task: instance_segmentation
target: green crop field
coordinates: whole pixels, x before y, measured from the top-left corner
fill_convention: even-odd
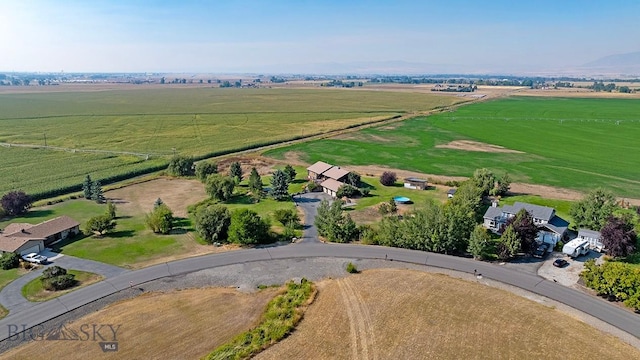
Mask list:
[[[640,198],[640,100],[604,99],[525,98],[514,97],[460,107],[456,111],[409,120],[396,127],[385,126],[363,130],[349,136],[311,142],[268,151],[268,156],[281,157],[288,151],[295,151],[304,160],[311,162],[321,160],[342,165],[379,165],[431,174],[470,176],[476,168],[486,167],[497,173],[508,172],[515,181],[542,184],[585,191],[598,186],[607,188],[621,196]],[[503,153],[471,151],[435,147],[456,140],[469,140],[501,146],[522,153]]]
[[[64,191],[81,183],[84,174],[89,173],[98,179],[120,177],[166,165],[170,156],[176,153],[200,157],[320,133],[387,118],[413,111],[422,111],[452,105],[462,100],[454,97],[430,94],[330,89],[306,90],[272,89],[167,88],[159,89],[37,93],[33,94],[0,94],[0,143],[45,145],[64,148],[69,151],[55,151],[47,149],[29,149],[13,146],[0,148],[0,194],[13,189],[21,189],[29,193],[54,195],[56,189]],[[135,153],[140,155],[126,155],[114,153],[85,153],[84,150],[94,150]]]

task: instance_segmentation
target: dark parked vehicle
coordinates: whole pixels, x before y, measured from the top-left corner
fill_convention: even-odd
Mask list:
[[[548,253],[547,251],[549,247],[549,245],[545,243],[542,243],[534,250],[533,255],[534,257],[539,258],[544,258]]]
[[[562,259],[557,259],[553,262],[553,266],[561,268],[569,264],[568,263],[566,260]]]

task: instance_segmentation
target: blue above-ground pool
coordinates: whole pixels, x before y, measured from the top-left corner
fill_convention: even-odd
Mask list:
[[[402,203],[400,204],[410,203],[410,198],[402,196],[396,196],[392,199],[397,203]]]

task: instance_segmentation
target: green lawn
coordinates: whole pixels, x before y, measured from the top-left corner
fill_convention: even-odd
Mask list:
[[[69,289],[58,291],[49,291],[43,288],[42,284],[41,277],[32,280],[25,285],[22,289],[22,294],[28,301],[37,302],[46,301],[76,290],[102,280],[103,277],[94,273],[77,270],[67,269],[67,273],[75,275],[76,285]]]
[[[20,268],[13,268],[15,269],[4,270],[0,270],[0,290],[2,289],[10,283],[21,276],[25,273],[25,270],[24,270]]]
[[[636,143],[640,135],[640,100],[612,99],[577,99],[516,97],[467,105],[452,112],[408,120],[398,125],[365,129],[346,137],[314,141],[268,151],[264,154],[281,159],[287,151],[296,151],[302,160],[311,163],[319,160],[347,167],[351,165],[381,165],[424,173],[457,176],[470,176],[475,169],[485,167],[499,174],[508,172],[514,181],[542,184],[585,191],[599,186],[607,188],[620,196],[640,198],[640,152]],[[523,153],[501,153],[475,152],[435,147],[455,140],[471,140],[502,146]]]
[[[446,199],[446,193],[438,190],[432,187],[426,190],[416,190],[405,188],[403,185],[402,180],[397,181],[394,186],[385,186],[379,183],[379,178],[367,177],[362,177],[362,181],[370,188],[370,192],[369,196],[357,199],[357,204],[354,208],[354,210],[359,210],[368,207],[376,205],[382,202],[387,202],[395,196],[404,196],[410,198],[414,205],[422,205],[431,200],[442,201]]]
[[[332,89],[235,89],[201,88],[181,89],[168,87],[163,89],[120,90],[93,92],[60,92],[29,94],[0,94],[0,142],[44,145],[46,136],[46,145],[74,149],[93,149],[151,154],[148,161],[145,156],[110,154],[93,154],[12,147],[0,147],[0,167],[10,170],[0,173],[0,194],[19,188],[31,194],[42,194],[55,189],[67,188],[81,184],[85,174],[89,173],[97,180],[166,165],[169,157],[175,152],[186,155],[202,156],[346,128],[350,126],[393,117],[407,112],[445,107],[460,102],[459,98],[429,94],[376,91],[356,91]]]
[[[146,228],[144,222],[144,214],[131,215],[118,213],[117,224],[115,231],[102,237],[80,235],[74,238],[61,241],[53,246],[54,250],[70,255],[89,259],[124,267],[134,267],[140,263],[167,256],[183,254],[189,252],[194,241],[189,232],[193,230],[190,221],[186,219],[178,219],[180,228],[170,235],[156,235]],[[72,200],[40,208],[31,209],[25,216],[16,218],[0,223],[1,228],[12,222],[19,222],[38,223],[58,216],[65,215],[72,217],[81,223],[81,228],[88,219],[94,216],[104,214],[107,205],[84,200]]]

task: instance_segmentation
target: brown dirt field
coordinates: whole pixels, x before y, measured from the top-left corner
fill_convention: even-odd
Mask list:
[[[149,181],[128,186],[118,189],[105,192],[105,197],[112,200],[116,205],[118,209],[130,214],[138,214],[147,213],[153,210],[153,206],[157,198],[161,198],[163,202],[169,206],[177,217],[187,217],[187,207],[192,204],[196,203],[207,198],[203,184],[196,180],[192,180],[176,178],[160,178]]]
[[[640,350],[554,309],[499,289],[442,275],[409,270],[385,269],[371,270],[339,280],[328,280],[320,283],[318,296],[293,334],[289,337],[258,355],[256,359],[278,359],[299,358],[322,359],[403,359],[426,358],[451,359],[601,359],[631,359],[640,357]]]
[[[66,325],[67,329],[78,331],[81,324],[121,324],[120,328],[117,332],[119,351],[103,353],[100,349],[97,341],[35,341],[2,354],[1,359],[36,359],[40,358],[61,359],[192,359],[201,358],[220,345],[227,342],[240,333],[249,329],[258,323],[265,306],[277,293],[278,289],[270,288],[251,294],[241,293],[232,289],[208,288],[146,294],[133,299],[113,304],[100,311],[86,316]],[[106,328],[104,337],[110,339],[111,332]]]
[[[523,152],[506,148],[501,146],[479,142],[467,140],[456,140],[450,142],[446,144],[436,145],[435,148],[443,148],[459,150],[480,152],[499,153],[523,153]]]

